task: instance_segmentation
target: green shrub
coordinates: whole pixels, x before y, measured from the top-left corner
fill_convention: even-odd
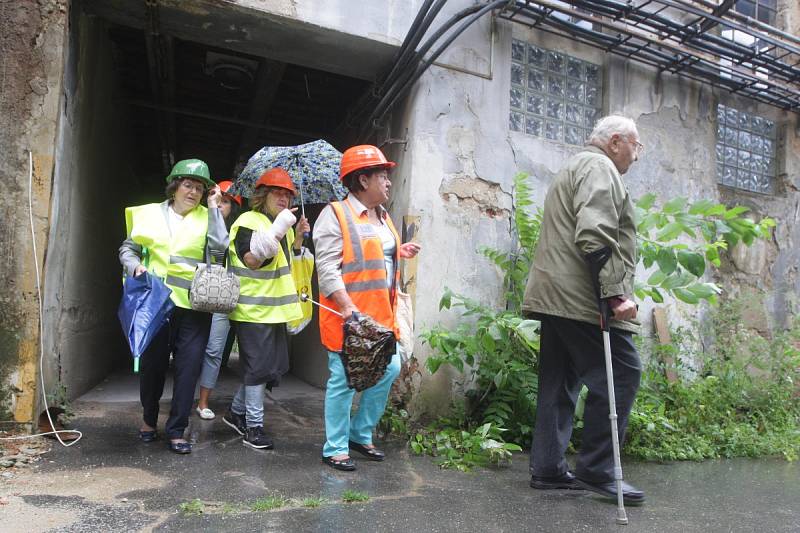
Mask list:
[[[505,442],[501,436],[504,429],[497,427],[490,423],[486,423],[472,431],[457,428],[459,423],[453,424],[452,420],[441,419],[436,423],[417,433],[409,443],[414,453],[431,455],[438,458],[439,465],[444,468],[451,468],[463,471],[468,471],[477,466],[486,466],[490,464],[504,464],[510,462],[512,452],[521,450],[520,445]]]
[[[767,340],[744,327],[741,315],[742,300],[722,303],[707,321],[714,339],[713,349],[707,353],[684,354],[685,359],[694,358],[698,363],[695,378],[670,383],[665,379],[663,365],[652,362],[646,372],[630,418],[626,452],[631,455],[652,460],[698,460],[721,457],[781,455],[788,460],[796,460],[800,454],[800,402],[797,397],[800,365],[800,351],[797,347],[800,339],[800,326]]]

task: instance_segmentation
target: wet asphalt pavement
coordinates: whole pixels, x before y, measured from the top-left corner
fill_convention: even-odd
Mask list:
[[[527,454],[516,454],[512,466],[463,473],[440,469],[431,458],[414,456],[400,440],[378,443],[388,454],[384,463],[360,461],[356,472],[338,472],[321,463],[323,392],[290,377],[266,399],[266,431],[275,441],[275,450],[257,451],[244,446],[238,436],[220,420],[235,387],[235,376],[226,373],[212,405],[218,419],[206,422],[192,415],[189,433],[195,444],[193,454],[181,457],[168,451],[163,440],[145,445],[136,438],[139,410],[135,397],[135,379],[118,375],[74,404],[78,415],[71,425],[84,432],[84,439],[72,448],[55,447],[36,466],[17,470],[13,478],[4,478],[0,487],[0,530],[5,531],[307,531],[394,531],[691,532],[800,532],[800,465],[777,459],[717,461],[665,464],[623,462],[627,480],[646,491],[647,504],[628,508],[629,526],[615,525],[616,505],[584,491],[537,491],[528,487]],[[289,499],[286,506],[270,511],[253,511],[253,504],[272,495]],[[342,503],[343,492],[349,489],[365,493],[370,499],[359,503]],[[324,498],[317,508],[303,507],[303,498]],[[169,403],[162,400],[161,425]]]

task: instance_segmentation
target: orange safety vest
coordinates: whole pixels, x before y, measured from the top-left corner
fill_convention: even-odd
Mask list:
[[[396,242],[394,282],[391,290],[387,281],[382,241],[375,228],[369,220],[366,213],[358,214],[349,201],[330,203],[342,229],[343,247],[341,270],[346,291],[360,312],[367,314],[379,323],[394,331],[397,339],[399,334],[395,318],[397,302],[395,295],[399,282],[399,268],[398,264],[400,241],[398,234],[390,218],[386,216],[384,220],[393,234]],[[343,318],[321,306],[319,313],[319,325],[322,344],[330,351],[341,352],[343,342]],[[338,311],[338,306],[330,299],[320,293],[320,303]]]

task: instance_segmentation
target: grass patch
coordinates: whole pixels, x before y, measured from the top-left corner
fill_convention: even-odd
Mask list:
[[[179,506],[180,511],[185,515],[200,515],[204,513],[205,509],[205,504],[199,499],[195,499],[190,501],[181,503]]]
[[[239,509],[238,507],[229,503],[224,503],[220,511],[223,514],[232,514],[238,511]]]
[[[259,499],[253,502],[251,506],[252,511],[260,512],[273,510],[287,506],[290,502],[290,500],[281,494],[273,494],[273,495]]]
[[[369,494],[359,491],[349,489],[342,492],[342,501],[346,503],[365,502],[369,500]]]
[[[303,507],[312,508],[317,508],[323,505],[329,501],[323,497],[309,497],[302,499],[300,503]]]

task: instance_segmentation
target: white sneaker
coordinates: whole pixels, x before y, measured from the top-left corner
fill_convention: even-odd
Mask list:
[[[201,419],[207,420],[211,420],[215,418],[215,414],[212,410],[208,408],[200,409],[199,406],[195,409],[198,415]]]

